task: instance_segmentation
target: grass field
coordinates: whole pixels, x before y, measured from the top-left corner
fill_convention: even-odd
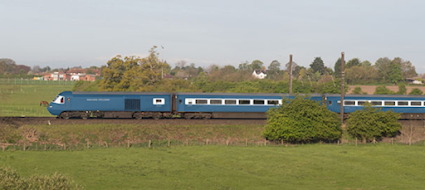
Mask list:
[[[0,153],[0,165],[9,166],[15,169],[24,176],[37,175],[50,175],[57,172],[70,176],[79,184],[84,186],[88,189],[423,189],[425,182],[425,163],[423,159],[425,152],[422,146],[388,145],[387,144],[354,146],[322,145],[314,145],[255,147],[199,146],[160,148],[117,148],[76,151],[8,151]]]
[[[40,107],[40,101],[46,101],[50,103],[57,95],[59,93],[67,90],[71,90],[75,82],[71,81],[39,81],[23,79],[16,79],[0,78],[0,116],[24,116],[28,117],[33,116],[53,116],[47,111],[46,107]]]

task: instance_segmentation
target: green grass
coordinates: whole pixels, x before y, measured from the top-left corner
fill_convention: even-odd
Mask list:
[[[75,82],[69,81],[38,81],[30,80],[22,79],[24,80],[16,79],[0,78],[0,116],[24,116],[28,117],[39,116],[53,116],[47,111],[46,107],[40,107],[40,101],[46,101],[50,103],[57,95],[59,93],[63,91],[71,90]]]
[[[302,145],[290,147],[275,146],[265,147],[200,146],[162,148],[117,148],[76,151],[8,151],[0,153],[0,165],[11,166],[24,176],[37,175],[50,175],[57,171],[73,178],[77,184],[82,185],[89,189],[423,189],[425,178],[424,161],[425,151],[422,146],[388,145],[383,144],[373,145],[352,146],[318,145]]]

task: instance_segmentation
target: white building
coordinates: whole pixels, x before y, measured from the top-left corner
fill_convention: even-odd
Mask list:
[[[256,78],[260,79],[264,79],[267,75],[266,70],[254,70],[252,74],[252,76],[254,76]]]

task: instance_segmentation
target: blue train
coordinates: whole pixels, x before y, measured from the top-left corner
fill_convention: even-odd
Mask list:
[[[90,117],[105,118],[151,118],[158,119],[162,118],[183,117],[187,119],[195,118],[199,119],[220,118],[266,118],[266,111],[282,103],[282,97],[294,98],[288,94],[245,93],[176,93],[134,92],[76,92],[66,91],[59,94],[48,106],[48,110],[51,114],[63,119],[76,118],[86,119]],[[350,113],[362,108],[365,103],[369,102],[374,106],[382,108],[383,111],[392,110],[399,113],[412,114],[409,116],[422,117],[425,112],[425,96],[385,95],[346,95],[344,98],[344,113]],[[310,99],[314,100],[326,105],[333,112],[340,113],[340,95],[328,94],[311,94]]]

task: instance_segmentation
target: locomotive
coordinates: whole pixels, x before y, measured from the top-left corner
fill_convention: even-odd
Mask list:
[[[252,118],[259,119],[266,118],[266,112],[271,108],[282,104],[283,98],[294,98],[294,95],[286,94],[258,93],[169,93],[147,92],[78,92],[64,91],[59,94],[49,105],[47,109],[51,114],[63,119],[78,118],[86,119],[91,117],[102,118],[134,118],[138,119],[149,118],[159,119],[166,118],[206,119],[215,118]],[[399,113],[403,113],[402,117],[410,117],[423,118],[425,114],[425,96],[387,95],[345,95],[343,103],[344,113],[350,113],[363,108],[367,101],[375,107],[378,107],[385,111],[391,110]],[[340,114],[340,95],[336,94],[310,94],[309,99],[320,102],[321,105],[326,105],[329,110]]]

